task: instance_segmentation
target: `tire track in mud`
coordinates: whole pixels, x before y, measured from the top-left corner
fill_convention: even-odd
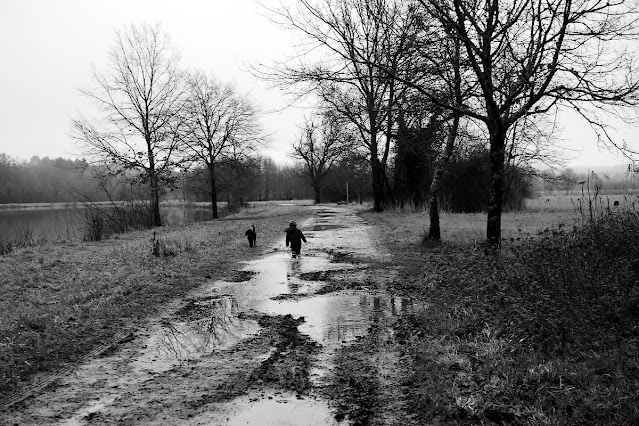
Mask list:
[[[123,331],[114,336],[106,342],[90,351],[76,362],[52,374],[47,375],[28,387],[21,391],[0,402],[0,411],[6,410],[32,396],[38,392],[40,392],[61,378],[67,375],[80,365],[103,354],[112,349],[117,345],[128,341],[134,337],[133,331]]]

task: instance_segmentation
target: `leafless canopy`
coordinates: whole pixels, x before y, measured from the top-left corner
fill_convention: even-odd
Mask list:
[[[116,33],[116,41],[109,55],[108,71],[104,73],[93,72],[95,88],[80,91],[95,102],[102,113],[99,122],[83,119],[74,121],[76,135],[81,142],[85,143],[88,153],[108,162],[115,160],[125,167],[149,169],[151,160],[157,164],[168,165],[168,159],[175,146],[175,120],[180,110],[182,101],[181,74],[178,68],[179,55],[169,47],[169,37],[158,28],[145,25],[139,27],[133,26]]]
[[[476,89],[461,106],[442,101],[434,91],[424,90],[431,100],[443,107],[485,123],[489,135],[491,166],[491,182],[489,190],[487,240],[492,247],[500,245],[506,141],[509,129],[521,119],[531,115],[547,113],[562,104],[572,106],[607,137],[606,122],[595,114],[602,111],[619,112],[619,108],[634,108],[638,107],[639,79],[634,70],[637,41],[637,1],[630,0],[417,0],[425,15],[430,16],[441,29],[460,41],[464,49],[462,63],[466,65],[463,72],[467,87]],[[609,143],[616,144],[609,136]]]
[[[405,51],[407,38],[396,37],[386,26],[388,21],[399,23],[401,19],[400,2],[392,0],[300,0],[294,7],[282,5],[277,9],[270,9],[272,19],[285,28],[295,30],[303,41],[298,46],[298,55],[269,67],[262,66],[256,74],[290,90],[293,86],[302,89],[298,94],[313,92],[357,127],[360,144],[367,149],[371,166],[376,211],[383,210],[386,166],[391,142],[392,113],[398,102],[399,84],[379,67],[380,63],[392,70],[398,66]]]
[[[215,79],[200,72],[192,74],[187,80],[188,98],[181,114],[182,126],[180,133],[181,147],[180,153],[186,165],[196,170],[200,169],[208,173],[209,189],[214,219],[218,217],[217,200],[216,167],[223,163],[243,164],[251,157],[257,147],[266,141],[259,119],[259,113],[246,95],[239,94],[233,85],[221,83]]]
[[[188,148],[188,153],[194,161],[206,165],[222,161],[234,152],[242,151],[246,156],[266,140],[260,122],[258,111],[246,95],[239,94],[233,85],[220,82],[213,78],[202,73],[195,73],[188,78],[188,90],[189,96],[182,115],[184,125],[181,139]]]
[[[637,106],[639,81],[634,69],[637,58],[637,3],[633,0],[510,0],[506,1],[432,0],[418,0],[424,9],[442,25],[451,28],[464,45],[469,72],[464,76],[472,80],[477,89],[474,102],[460,109],[463,114],[485,122],[491,121],[496,114],[507,128],[525,115],[545,113],[560,104],[572,105],[593,123],[603,128],[606,124],[593,115],[593,111]],[[595,108],[583,108],[588,103]]]
[[[104,164],[112,164],[116,170],[137,170],[150,185],[155,224],[160,226],[159,207],[160,186],[167,183],[173,169],[172,158],[178,142],[179,114],[183,104],[183,88],[178,63],[178,54],[169,46],[169,37],[156,26],[142,25],[129,27],[116,33],[115,44],[110,52],[107,71],[103,73],[93,72],[95,88],[80,91],[96,103],[99,109],[99,117],[92,120],[81,118],[73,121],[74,137],[81,142],[87,155]]]
[[[325,112],[307,120],[302,130],[302,134],[294,146],[294,157],[304,162],[308,179],[315,192],[315,202],[320,204],[320,193],[323,180],[336,162],[345,157],[352,149],[355,144],[354,133],[349,130],[348,123],[344,123],[344,119],[329,111]]]

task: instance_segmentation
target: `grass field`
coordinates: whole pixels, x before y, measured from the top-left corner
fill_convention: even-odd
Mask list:
[[[429,310],[400,318],[395,331],[407,355],[404,361],[412,372],[406,380],[409,406],[420,424],[508,424],[547,425],[568,424],[639,425],[639,325],[639,216],[632,205],[607,208],[608,203],[598,203],[593,215],[596,221],[588,222],[592,211],[576,208],[568,196],[530,200],[527,211],[505,213],[502,219],[503,239],[501,255],[486,255],[479,244],[485,237],[485,215],[442,214],[442,243],[421,244],[429,223],[427,213],[387,212],[383,214],[365,213],[364,217],[375,226],[393,255],[391,263],[398,269],[398,277],[390,286],[399,294],[428,301]]]

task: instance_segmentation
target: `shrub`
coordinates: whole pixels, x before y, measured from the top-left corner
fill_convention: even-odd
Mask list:
[[[88,241],[100,241],[112,235],[128,232],[133,230],[148,229],[153,227],[152,213],[147,205],[143,204],[130,203],[123,205],[114,204],[107,206],[99,206],[93,205],[87,206],[84,212],[84,231],[83,240]]]
[[[443,210],[455,213],[472,213],[485,211],[487,207],[491,172],[489,154],[487,148],[479,147],[463,155],[452,158],[442,178],[442,185],[440,193],[440,205]],[[523,209],[525,200],[532,195],[532,186],[529,178],[521,168],[507,164],[504,171],[505,177],[503,207],[505,211]]]

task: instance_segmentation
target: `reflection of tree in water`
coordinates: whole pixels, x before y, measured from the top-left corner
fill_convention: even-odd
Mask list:
[[[237,315],[240,310],[236,299],[231,296],[225,296],[220,298],[207,300],[206,303],[210,305],[210,316],[185,323],[172,323],[167,321],[163,325],[163,335],[159,346],[159,350],[178,359],[192,353],[202,353],[213,349],[225,341],[228,336],[233,336],[232,328],[238,324]]]
[[[340,343],[354,340],[358,337],[367,335],[370,325],[378,322],[383,319],[403,314],[412,310],[412,303],[410,299],[404,298],[398,298],[381,295],[360,294],[362,295],[344,295],[331,298],[326,310],[328,317],[324,336],[326,340]]]

